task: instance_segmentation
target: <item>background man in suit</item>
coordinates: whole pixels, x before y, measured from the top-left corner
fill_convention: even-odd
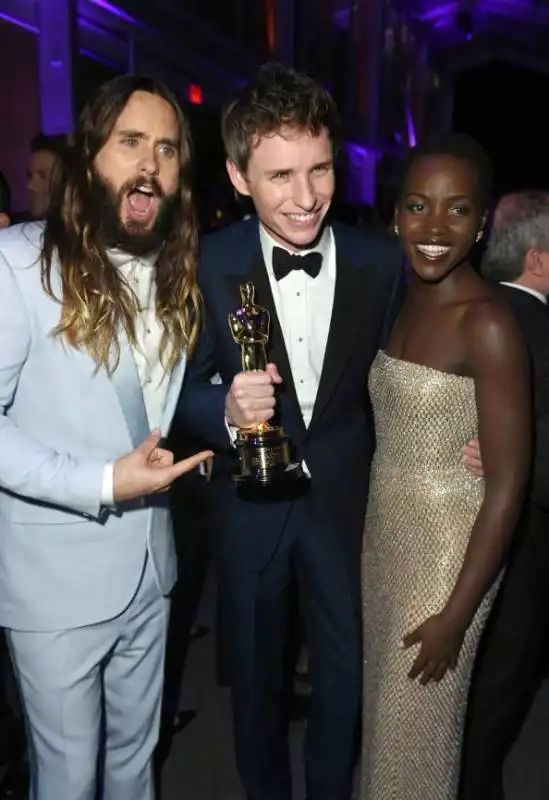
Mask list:
[[[71,162],[48,224],[32,223],[7,229],[0,238],[0,624],[4,626],[25,710],[31,767],[31,800],[94,800],[97,759],[103,720],[105,735],[102,797],[112,800],[150,800],[153,795],[150,763],[158,731],[169,593],[176,578],[166,488],[210,454],[205,452],[174,465],[172,454],[159,444],[170,424],[184,372],[186,347],[192,347],[198,327],[195,251],[196,231],[189,187],[190,145],[187,124],[172,94],[160,82],[126,75],[103,86],[82,112]]]
[[[535,441],[533,470],[529,496],[511,549],[506,573],[480,647],[472,685],[464,745],[461,796],[464,800],[503,800],[503,762],[519,733],[541,679],[549,629],[549,311],[546,304],[549,291],[549,193],[524,192],[505,196],[496,209],[492,230],[482,265],[483,275],[499,284],[498,289],[515,312],[527,342],[532,359],[535,409]]]
[[[237,764],[249,800],[290,800],[291,778],[282,707],[284,646],[287,627],[287,592],[293,569],[297,577],[310,655],[312,692],[306,743],[307,792],[310,800],[341,800],[350,797],[361,690],[359,566],[369,465],[374,445],[367,389],[368,367],[381,344],[401,279],[401,257],[390,235],[326,222],[334,190],[334,164],[338,132],[337,115],[332,98],[311,79],[286,67],[268,64],[228,107],[222,120],[229,176],[238,193],[252,197],[258,217],[234,225],[203,240],[199,281],[204,295],[207,320],[179,403],[180,420],[192,431],[217,446],[211,490],[213,549],[217,561],[224,649],[233,699]],[[292,438],[296,456],[310,475],[310,490],[298,498],[253,502],[240,498],[230,479],[236,456],[226,426],[245,427],[269,419],[281,423]],[[256,302],[269,310],[271,321],[267,372],[242,373],[240,352],[228,328],[228,315],[241,305],[239,286],[250,279],[256,285]],[[219,372],[223,384],[211,386],[208,379]]]

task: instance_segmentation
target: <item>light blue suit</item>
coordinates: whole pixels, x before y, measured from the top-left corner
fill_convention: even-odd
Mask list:
[[[123,504],[113,513],[100,505],[104,465],[132,450],[150,431],[132,350],[122,332],[120,363],[112,378],[83,351],[72,349],[50,333],[60,318],[60,305],[47,296],[41,284],[39,257],[43,226],[34,222],[0,232],[0,624],[8,629],[8,638],[28,717],[34,773],[32,800],[92,800],[101,705],[99,664],[103,663],[108,732],[104,796],[114,800],[146,800],[152,796],[149,762],[157,734],[168,595],[177,576],[166,494]],[[171,375],[162,424],[163,434],[167,433],[180,389],[186,360],[182,357]],[[54,290],[59,295],[59,281],[55,275]]]

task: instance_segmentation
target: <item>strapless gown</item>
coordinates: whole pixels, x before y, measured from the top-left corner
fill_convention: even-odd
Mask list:
[[[431,683],[424,687],[406,677],[419,650],[419,645],[403,650],[401,639],[429,617],[442,610],[456,582],[477,513],[483,498],[483,481],[469,474],[461,460],[463,446],[478,434],[474,380],[389,357],[380,351],[372,366],[369,383],[375,419],[377,445],[372,471],[363,547],[362,573],[364,648],[363,734],[359,800],[454,800],[457,794],[462,733],[471,671],[477,645],[496,590],[496,584],[486,596],[466,634],[456,671],[448,672],[440,683]]]

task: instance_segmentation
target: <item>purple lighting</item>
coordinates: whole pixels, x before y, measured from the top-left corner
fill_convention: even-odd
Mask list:
[[[347,182],[346,195],[349,202],[372,205],[375,199],[375,181],[376,165],[380,155],[377,150],[365,147],[356,143],[348,142],[345,146],[347,157]]]
[[[19,19],[0,11],[0,19],[1,19],[11,24],[13,24],[34,34],[38,34],[38,28],[23,21]]]
[[[352,143],[348,143],[347,148],[351,154],[360,157],[358,158],[363,158],[367,157],[368,151],[363,147]]]
[[[104,56],[100,56],[94,52],[84,48],[79,48],[79,54],[96,62],[104,65],[111,68],[111,69],[116,70],[118,66],[115,61],[109,59]]]
[[[139,24],[137,20],[129,15],[121,9],[106,0],[88,0],[91,4],[96,6],[117,17],[127,23],[135,26]]]
[[[459,6],[457,2],[452,2],[442,5],[436,6],[425,13],[421,14],[419,18],[421,22],[431,22],[445,18],[452,17],[459,11]]]
[[[406,117],[408,137],[408,142],[410,149],[416,146],[417,142],[414,123],[409,101],[406,101]]]

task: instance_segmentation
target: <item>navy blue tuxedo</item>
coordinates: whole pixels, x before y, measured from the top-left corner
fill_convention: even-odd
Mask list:
[[[304,424],[261,250],[256,218],[235,225],[203,239],[199,275],[205,308],[204,326],[197,351],[189,366],[179,405],[178,421],[217,449],[212,484],[211,528],[219,567],[219,585],[229,653],[229,670],[234,703],[237,762],[249,798],[256,800],[286,800],[290,798],[288,761],[277,698],[282,690],[282,654],[286,623],[285,594],[293,569],[298,578],[311,662],[313,693],[306,749],[309,800],[339,800],[347,795],[354,759],[354,742],[360,702],[360,557],[369,468],[374,448],[374,433],[366,383],[370,365],[390,330],[403,286],[400,250],[386,233],[334,224],[336,275],[333,309],[322,372],[310,426]],[[271,334],[267,352],[268,360],[276,364],[284,383],[278,388],[276,421],[290,434],[296,460],[305,461],[311,475],[310,490],[304,497],[261,503],[240,499],[229,476],[237,460],[224,423],[224,399],[235,374],[241,371],[241,356],[228,327],[228,314],[241,305],[239,286],[250,279],[256,286],[256,302],[271,313]],[[218,372],[223,384],[213,387],[208,380]]]

